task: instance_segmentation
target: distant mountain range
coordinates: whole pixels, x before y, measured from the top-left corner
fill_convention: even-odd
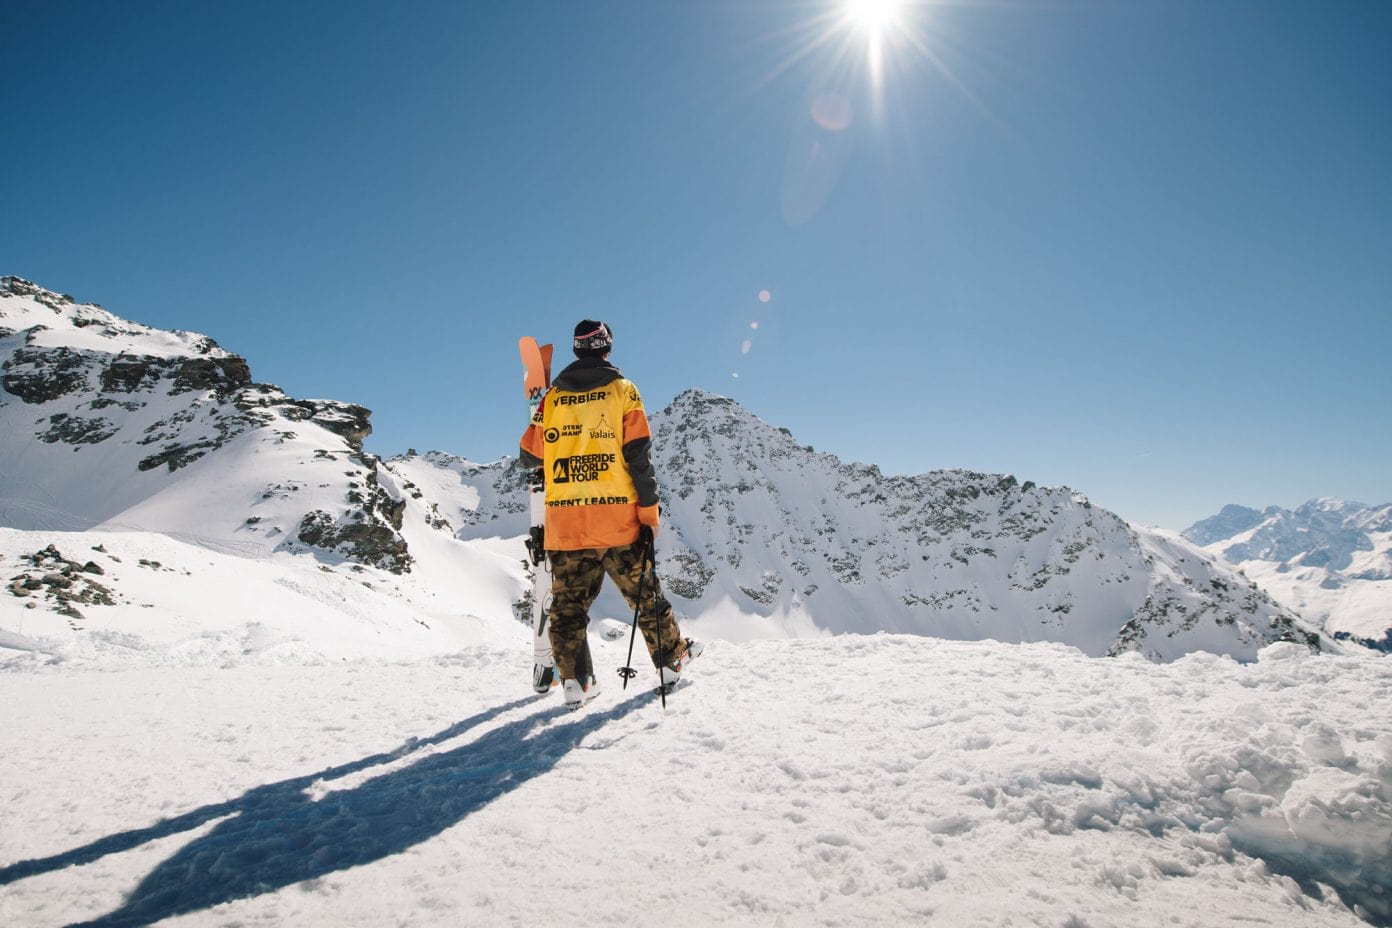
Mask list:
[[[693,389],[651,415],[664,514],[658,552],[664,583],[677,608],[705,635],[730,638],[886,631],[954,638],[1065,642],[1097,656],[1135,650],[1160,660],[1203,649],[1246,659],[1274,639],[1339,648],[1220,558],[1175,535],[1133,527],[1067,487],[1047,488],[1011,476],[947,470],[903,478],[815,451],[726,398]],[[381,460],[361,448],[370,427],[369,411],[346,402],[295,399],[252,379],[250,365],[204,336],[151,329],[10,276],[0,286],[0,525],[27,532],[142,532],[284,569],[357,571],[374,590],[412,608],[513,622],[497,604],[503,590],[519,612],[526,587],[519,540],[526,526],[523,474],[514,458],[481,465],[440,451]],[[613,597],[599,603],[595,616],[624,614],[623,604]],[[1229,510],[1215,533],[1249,518]]]
[[[1336,637],[1385,651],[1392,651],[1392,504],[1373,506],[1331,498],[1314,499],[1292,511],[1273,506],[1262,510],[1228,504],[1217,514],[1186,529],[1183,535],[1210,553],[1240,568],[1242,572]]]

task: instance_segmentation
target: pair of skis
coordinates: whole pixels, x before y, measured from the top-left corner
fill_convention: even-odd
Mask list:
[[[542,695],[561,683],[555,672],[554,658],[546,625],[552,598],[552,572],[545,548],[545,477],[543,467],[538,467],[529,476],[529,496],[530,528],[526,543],[528,556],[534,568],[531,611],[534,660],[532,683],[534,691]],[[535,416],[550,385],[550,369],[553,345],[539,345],[534,337],[527,336],[519,339],[519,348],[524,368],[524,389],[528,405],[529,421]],[[580,679],[593,676],[593,666],[588,641],[578,657],[576,671]]]
[[[532,687],[536,693],[546,693],[560,682],[555,673],[554,660],[546,625],[552,594],[551,589],[552,573],[544,545],[545,503],[544,469],[538,467],[529,476],[530,529],[526,542],[527,553],[534,569],[531,612],[534,658]],[[532,336],[520,338],[519,347],[524,368],[524,389],[528,405],[529,421],[534,417],[550,384],[550,368],[553,345],[540,346]]]

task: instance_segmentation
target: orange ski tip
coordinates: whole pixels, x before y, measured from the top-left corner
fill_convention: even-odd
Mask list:
[[[541,347],[532,336],[525,336],[519,339],[519,350],[524,366],[524,384],[526,396],[533,399],[540,396],[549,385],[549,346]]]

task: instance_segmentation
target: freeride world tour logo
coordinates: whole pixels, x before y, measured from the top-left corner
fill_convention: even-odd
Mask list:
[[[604,479],[616,461],[616,454],[588,454],[557,458],[552,467],[552,484],[589,482]]]

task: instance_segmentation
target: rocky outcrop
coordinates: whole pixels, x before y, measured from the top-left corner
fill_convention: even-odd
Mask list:
[[[43,349],[20,348],[12,353],[0,366],[4,372],[0,379],[4,391],[32,405],[40,405],[88,389],[88,375],[91,368],[90,353],[63,348]]]
[[[105,575],[104,569],[92,560],[82,564],[64,557],[55,546],[50,545],[36,553],[22,557],[31,567],[8,580],[7,589],[11,596],[27,600],[31,608],[40,600],[46,600],[53,604],[55,611],[73,621],[82,621],[85,617],[75,606],[80,605],[115,605],[117,601],[114,592],[93,577]]]
[[[11,276],[0,276],[0,295],[23,296],[31,297],[37,302],[52,309],[56,313],[60,313],[75,305],[75,300],[71,295],[54,293],[22,278]]]
[[[407,571],[410,562],[407,544],[401,536],[385,525],[375,524],[351,517],[334,517],[321,509],[306,514],[299,527],[298,539],[307,545],[341,554],[348,559],[400,573]]]
[[[243,358],[232,355],[220,358],[196,358],[179,361],[172,372],[170,394],[174,395],[196,391],[209,391],[221,397],[229,396],[233,391],[251,383],[250,367]]]
[[[369,455],[358,455],[351,459],[367,469],[364,482],[350,481],[345,499],[346,506],[335,515],[321,509],[308,512],[301,521],[296,534],[297,539],[305,545],[339,555],[349,560],[397,573],[409,572],[413,560],[407,543],[401,533],[406,506],[405,500],[393,497],[378,479],[379,459]]]
[[[262,522],[270,503],[229,520],[266,544],[291,543],[397,572],[408,570],[412,561],[400,529],[406,504],[379,485],[376,459],[363,453],[363,442],[371,433],[370,410],[352,403],[291,398],[274,385],[255,383],[248,361],[221,348],[213,339],[190,332],[157,330],[121,318],[93,304],[80,304],[16,277],[0,278],[0,411],[11,405],[5,417],[7,440],[21,462],[19,442],[71,449],[75,457],[62,461],[61,470],[81,468],[86,449],[104,445],[100,468],[90,475],[93,483],[160,491],[158,482],[132,482],[131,473],[155,476],[180,472],[245,438],[249,448],[295,440],[295,463],[315,466],[272,476],[271,484],[295,488],[271,522]],[[66,512],[69,503],[60,500],[63,525],[83,524],[83,514]],[[21,506],[50,509],[61,494],[49,493],[33,505],[21,498]],[[326,506],[322,490],[341,486],[339,506]],[[26,494],[46,482],[41,478],[23,480]],[[113,516],[104,511],[84,521],[93,525]],[[234,505],[259,505],[255,498]],[[308,501],[295,513],[300,497]]]

